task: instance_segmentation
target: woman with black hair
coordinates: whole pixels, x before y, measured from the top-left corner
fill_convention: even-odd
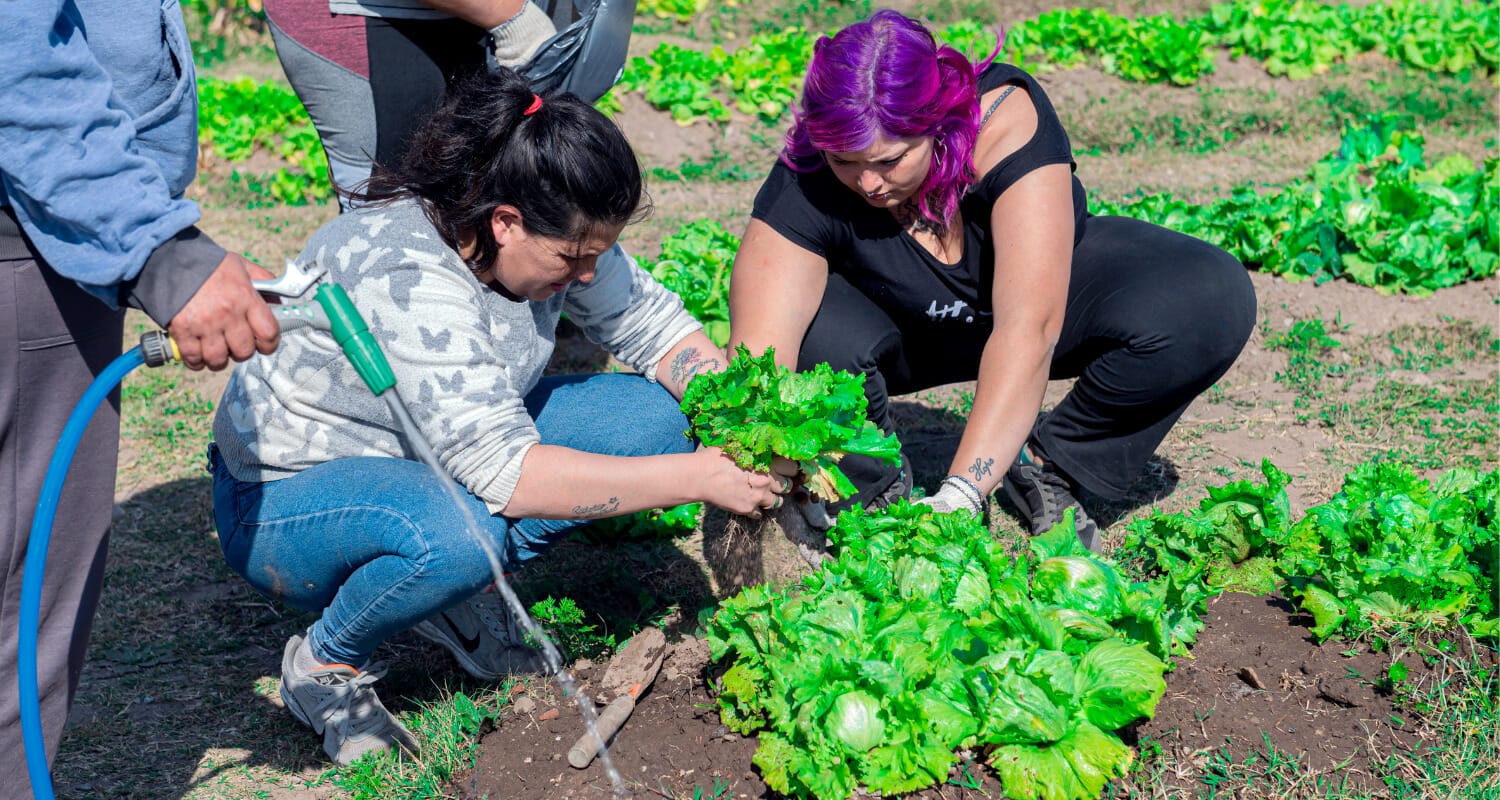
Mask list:
[[[502,69],[461,85],[417,134],[400,167],[375,175],[356,209],[318,230],[302,254],[348,291],[389,359],[411,415],[511,572],[570,529],[603,517],[703,500],[742,514],[779,506],[790,479],[741,470],[714,448],[693,451],[677,400],[696,373],[722,368],[722,356],[676,297],[639,268],[615,243],[623,227],[642,213],[643,189],[636,157],[615,124],[571,94],[537,97],[516,73]],[[495,591],[482,591],[493,579],[485,553],[469,532],[443,481],[405,455],[399,428],[325,332],[289,331],[276,355],[247,363],[233,374],[217,413],[212,463],[216,524],[228,564],[266,596],[322,616],[284,648],[281,695],[293,715],[323,735],[326,753],[341,765],[375,749],[415,746],[411,736],[383,707],[370,685],[382,672],[369,661],[380,641],[408,628],[447,647],[469,673],[487,680],[540,666]],[[542,377],[563,311],[591,338],[641,374]]]

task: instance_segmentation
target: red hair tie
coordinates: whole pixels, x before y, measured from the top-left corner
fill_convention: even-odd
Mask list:
[[[523,116],[529,116],[533,114],[541,108],[543,104],[543,100],[538,94],[533,94],[533,101],[523,112]]]

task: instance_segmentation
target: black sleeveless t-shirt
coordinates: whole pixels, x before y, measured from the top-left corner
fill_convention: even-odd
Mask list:
[[[1034,77],[1013,66],[999,63],[991,65],[978,79],[980,94],[1010,82],[1027,88],[1037,113],[1037,129],[1032,139],[985,174],[961,200],[964,234],[962,255],[955,264],[944,264],[908,234],[887,210],[874,208],[838,181],[827,167],[800,173],[778,161],[756,196],[752,214],[794,243],[825,258],[831,271],[842,276],[879,306],[903,329],[915,326],[955,331],[973,326],[990,327],[994,247],[991,238],[990,212],[996,198],[1028,173],[1045,165],[1064,163],[1076,168],[1067,136],[1049,100]],[[1076,237],[1087,214],[1085,191],[1075,176],[1072,182]]]

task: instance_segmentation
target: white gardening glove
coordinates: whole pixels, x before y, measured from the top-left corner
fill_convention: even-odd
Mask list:
[[[939,513],[948,513],[961,510],[966,511],[975,516],[982,516],[985,506],[983,495],[975,485],[964,477],[954,475],[946,477],[935,494],[918,500],[913,504],[927,505]]]
[[[528,0],[515,16],[489,30],[495,63],[500,66],[512,68],[520,67],[528,62],[544,42],[556,33],[556,28],[550,16],[536,4]]]

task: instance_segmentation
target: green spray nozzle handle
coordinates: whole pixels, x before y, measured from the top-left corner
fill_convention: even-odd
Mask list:
[[[365,322],[341,286],[331,283],[322,283],[313,295],[328,317],[331,332],[335,340],[374,395],[378,396],[396,385],[396,380],[387,360]]]

